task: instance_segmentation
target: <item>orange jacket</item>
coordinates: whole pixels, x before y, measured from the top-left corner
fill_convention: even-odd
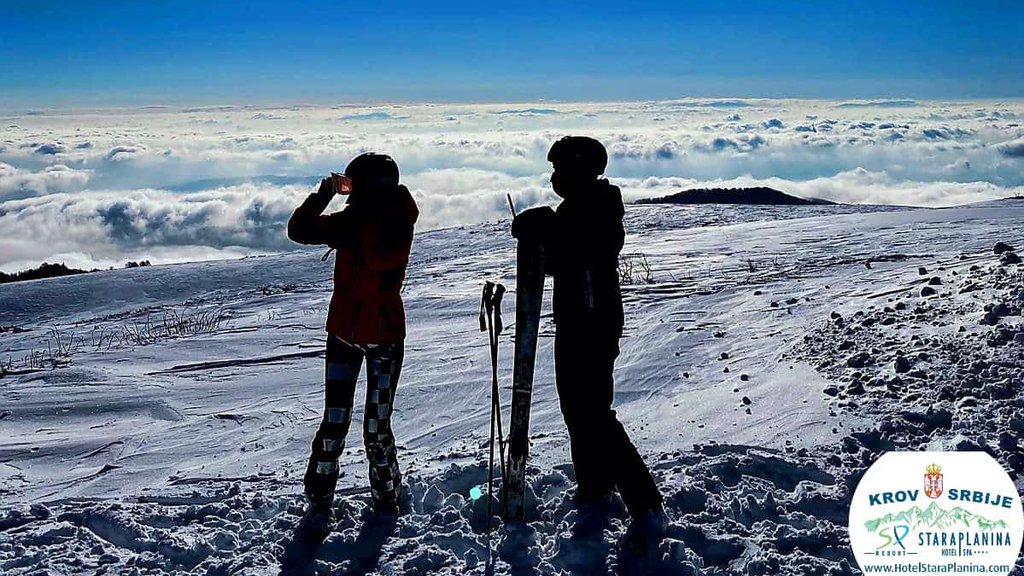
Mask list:
[[[334,273],[334,287],[326,324],[327,332],[353,344],[394,343],[403,341],[406,335],[405,316],[401,293],[412,242],[414,224],[418,217],[418,209],[407,187],[400,185],[391,192],[376,192],[364,198],[353,195],[348,198],[345,209],[328,215],[322,215],[331,199],[330,195],[313,193],[294,211],[287,225],[289,238],[295,242],[311,245],[327,245],[336,250]]]

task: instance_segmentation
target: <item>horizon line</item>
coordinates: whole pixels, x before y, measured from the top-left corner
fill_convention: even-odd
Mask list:
[[[112,105],[28,106],[6,107],[0,103],[0,116],[11,117],[100,112],[133,111],[206,112],[244,110],[334,109],[399,106],[537,104],[563,105],[568,104],[640,104],[647,103],[737,101],[752,102],[757,101],[772,102],[791,101],[883,104],[887,102],[899,103],[889,107],[912,107],[919,104],[994,102],[1024,102],[1024,94],[1017,96],[1001,97],[949,98],[917,98],[908,96],[831,98],[799,96],[764,97],[746,96],[683,96],[675,98],[631,98],[557,99],[550,98],[501,100],[479,99],[433,99],[411,100],[370,99],[345,102],[280,101],[261,103],[244,103],[229,100],[200,103],[175,103],[155,102],[133,105]]]

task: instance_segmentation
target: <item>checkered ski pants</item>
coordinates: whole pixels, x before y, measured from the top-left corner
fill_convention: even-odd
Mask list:
[[[401,488],[401,476],[397,458],[397,451],[390,421],[404,354],[404,344],[396,344],[356,346],[328,334],[326,349],[326,359],[324,415],[314,439],[304,481],[306,495],[312,501],[328,501],[332,498],[339,474],[338,460],[343,451],[351,419],[357,377],[365,356],[367,363],[367,387],[363,426],[363,438],[369,465],[369,476],[372,497],[376,505],[397,506]]]

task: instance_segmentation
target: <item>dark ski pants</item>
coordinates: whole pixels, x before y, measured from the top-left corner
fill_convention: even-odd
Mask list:
[[[339,475],[338,460],[343,451],[351,418],[357,379],[364,357],[366,361],[367,388],[363,424],[363,440],[369,464],[369,476],[372,498],[377,505],[397,506],[400,490],[401,476],[397,458],[397,451],[390,421],[404,354],[404,344],[354,346],[334,336],[327,335],[324,404],[324,414],[312,444],[311,454],[304,478],[305,492],[310,500],[323,502],[331,500]]]
[[[569,432],[571,453],[577,484],[577,503],[595,500],[617,489],[630,513],[634,517],[660,504],[662,497],[647,467],[612,408],[614,363],[619,353],[619,334],[607,330],[575,329],[556,326],[555,359],[556,382],[561,411]]]

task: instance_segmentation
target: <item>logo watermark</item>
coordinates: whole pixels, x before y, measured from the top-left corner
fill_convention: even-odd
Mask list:
[[[1024,514],[1017,490],[1006,472],[991,456],[983,452],[889,452],[879,458],[864,475],[855,492],[851,505],[849,521],[849,535],[855,558],[865,573],[964,573],[1009,574],[1020,552],[1024,528]]]

